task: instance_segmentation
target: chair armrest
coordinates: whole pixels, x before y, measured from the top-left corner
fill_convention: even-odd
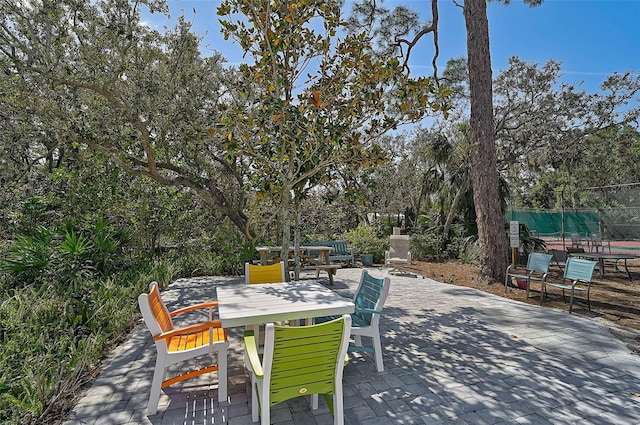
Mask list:
[[[173,317],[180,314],[191,311],[207,308],[211,308],[219,306],[217,301],[210,301],[212,302],[207,302],[194,305],[178,309],[174,311],[170,312],[170,316]]]
[[[244,335],[245,353],[254,374],[257,378],[262,379],[264,375],[262,367],[254,334],[254,331],[245,331]]]
[[[579,279],[572,281],[572,286],[577,286],[575,285],[581,284],[590,286],[592,283],[592,282]]]
[[[220,320],[215,320],[191,325],[179,328],[174,329],[160,334],[153,337],[153,340],[156,341],[163,339],[169,340],[171,338],[175,336],[186,335],[194,333],[194,332],[206,330],[214,328],[222,328]]]

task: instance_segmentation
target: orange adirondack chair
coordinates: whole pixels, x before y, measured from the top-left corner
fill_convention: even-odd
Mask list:
[[[218,389],[218,401],[227,401],[227,356],[228,342],[226,329],[222,328],[219,320],[212,320],[213,308],[218,306],[217,302],[202,303],[169,312],[160,296],[159,290],[156,282],[151,282],[149,294],[143,293],[138,298],[140,309],[146,324],[153,337],[157,351],[157,356],[147,411],[150,416],[156,413],[161,390],[175,383],[204,374],[217,371],[219,380]],[[215,353],[217,362],[196,370],[188,370],[176,376],[165,379],[166,368],[171,365],[206,354]],[[171,318],[183,313],[205,308],[209,308],[209,321],[179,328],[175,328]]]

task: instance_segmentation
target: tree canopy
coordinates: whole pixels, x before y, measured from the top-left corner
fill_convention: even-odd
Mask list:
[[[234,39],[254,61],[240,66],[242,89],[237,89],[243,101],[225,113],[223,120],[227,150],[230,155],[242,157],[249,169],[249,180],[259,192],[259,197],[275,196],[280,206],[277,212],[279,221],[284,222],[283,245],[291,240],[287,224],[297,215],[297,206],[306,193],[319,184],[328,184],[339,173],[354,173],[360,168],[384,163],[386,155],[379,143],[380,136],[404,123],[418,121],[434,111],[447,111],[446,97],[448,93],[428,77],[410,78],[396,55],[380,57],[371,54],[365,33],[340,36],[342,26],[340,1],[260,2],[239,1],[224,1],[218,9],[225,37]]]
[[[69,149],[82,153],[92,151],[100,152],[128,173],[152,179],[164,185],[183,188],[198,194],[213,210],[222,211],[238,228],[247,229],[247,219],[244,212],[243,174],[240,163],[228,158],[221,137],[214,129],[229,101],[228,87],[232,86],[235,75],[223,67],[224,58],[217,54],[204,58],[199,51],[199,38],[192,33],[188,23],[180,18],[175,28],[162,34],[140,23],[140,8],[144,5],[155,11],[165,10],[163,2],[149,1],[135,2],[105,0],[96,2],[58,1],[29,2],[3,2],[1,8],[4,24],[0,29],[1,54],[5,70],[2,78],[9,81],[13,108],[26,107],[34,115],[30,118],[20,114],[6,137],[18,137],[25,146],[19,149],[28,152],[29,162],[44,157],[55,159]]]

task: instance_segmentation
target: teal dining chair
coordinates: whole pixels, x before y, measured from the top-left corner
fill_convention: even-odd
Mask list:
[[[377,278],[371,275],[367,270],[363,270],[360,281],[353,300],[355,307],[355,312],[351,315],[352,319],[351,334],[354,338],[354,343],[349,346],[349,352],[366,352],[374,355],[377,372],[384,372],[381,338],[379,324],[383,310],[384,305],[389,291],[391,282],[389,277]],[[364,346],[362,336],[371,338],[372,342],[372,347]],[[314,319],[318,323],[325,321],[335,319],[335,316]]]

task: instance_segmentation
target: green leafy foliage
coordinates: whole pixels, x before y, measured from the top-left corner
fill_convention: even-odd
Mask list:
[[[381,237],[373,226],[365,225],[360,225],[355,229],[344,233],[344,237],[348,242],[350,246],[354,248],[354,252],[359,255],[366,254],[373,254],[375,262],[379,263],[384,260],[384,253],[389,244],[388,239]]]
[[[443,253],[442,246],[442,236],[441,229],[438,231],[433,231],[412,235],[411,242],[411,246],[412,258],[419,260],[437,259],[441,257]]]
[[[10,248],[10,252],[8,257],[0,260],[0,269],[8,273],[20,282],[30,282],[37,281],[40,277],[42,272],[48,267],[51,260],[50,246],[52,239],[51,232],[46,228],[39,226],[34,231],[32,235],[22,235],[17,238],[15,242]]]
[[[11,279],[10,286],[19,287],[32,284],[39,286],[49,281],[57,281],[59,290],[64,291],[70,286],[76,289],[80,282],[90,279],[98,275],[107,276],[119,262],[117,249],[124,240],[124,232],[118,231],[102,219],[83,229],[78,229],[69,219],[58,229],[52,231],[41,226],[35,229],[31,235],[19,236],[9,249],[8,255],[0,260],[0,269],[8,273]]]
[[[135,323],[132,319],[138,315],[137,296],[148,289],[149,282],[156,280],[164,288],[175,278],[176,270],[172,263],[162,262],[137,264],[135,272],[128,271],[95,280],[81,280],[82,291],[60,293],[53,290],[54,283],[44,284],[39,288],[32,285],[3,293],[0,305],[0,423],[51,423],[50,418],[59,416],[65,405],[61,400],[78,391],[85,384],[105,353],[125,336]]]
[[[254,62],[240,66],[243,102],[225,112],[220,130],[229,157],[243,157],[250,165],[247,182],[258,192],[257,202],[271,202],[278,207],[272,212],[281,230],[278,240],[287,245],[291,239],[291,226],[299,215],[301,202],[316,187],[330,184],[333,180],[356,172],[364,167],[381,165],[388,159],[387,152],[379,145],[379,137],[405,123],[416,122],[435,111],[446,110],[447,94],[439,89],[431,78],[410,77],[396,55],[376,56],[370,50],[369,38],[363,33],[340,36],[344,24],[341,18],[341,3],[337,1],[316,0],[300,2],[225,0],[217,10],[225,38],[236,40]],[[294,225],[294,236],[300,230]]]

